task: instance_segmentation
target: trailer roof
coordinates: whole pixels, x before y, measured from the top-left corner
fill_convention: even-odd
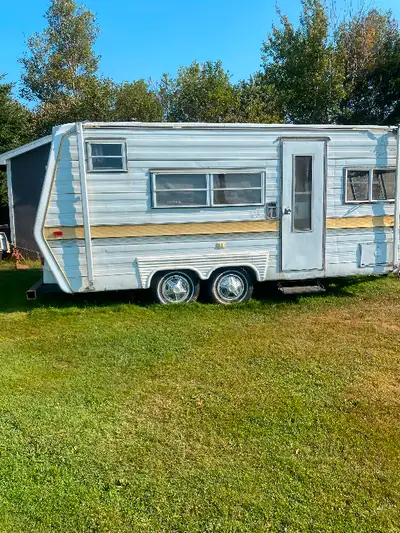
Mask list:
[[[359,125],[341,125],[319,124],[314,125],[308,124],[269,124],[247,123],[199,123],[147,122],[83,122],[83,128],[142,128],[165,129],[277,129],[300,130],[359,130],[357,131],[374,130],[391,131],[398,126]]]
[[[7,162],[9,160],[24,153],[37,148],[46,144],[52,142],[52,135],[48,135],[14,149],[4,153],[0,154],[0,165],[5,165]]]

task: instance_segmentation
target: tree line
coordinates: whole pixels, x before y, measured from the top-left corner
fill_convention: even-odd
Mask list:
[[[0,153],[51,132],[53,125],[84,120],[97,121],[134,121],[236,122],[271,123],[395,124],[400,122],[400,34],[398,22],[391,13],[369,8],[336,16],[334,0],[329,5],[322,0],[301,0],[302,7],[299,20],[295,23],[279,11],[279,25],[273,26],[261,48],[260,68],[247,79],[234,83],[221,61],[194,62],[180,68],[175,76],[165,74],[156,82],[142,79],[117,83],[99,72],[99,58],[93,50],[100,30],[93,13],[73,0],[51,0],[45,16],[47,24],[43,32],[34,34],[26,40],[26,52],[21,59],[22,75],[19,85],[0,81]],[[19,99],[12,94],[19,87]]]

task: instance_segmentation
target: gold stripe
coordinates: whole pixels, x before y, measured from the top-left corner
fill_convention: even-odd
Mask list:
[[[204,223],[160,224],[105,226],[91,226],[92,238],[108,238],[141,237],[199,235],[211,235],[237,233],[252,233],[275,232],[279,231],[279,222],[275,220],[264,220],[260,221]],[[393,227],[394,221],[394,216],[358,217],[330,218],[326,221],[326,229],[349,229],[383,227]],[[84,239],[84,226],[69,227],[62,226],[45,228],[45,239],[51,241],[69,239]],[[62,235],[56,235],[57,232],[62,232]]]
[[[235,233],[253,233],[274,232],[278,231],[278,221],[274,220],[263,220],[261,221],[235,222],[207,223],[159,224],[133,225],[109,226],[92,226],[91,229],[92,238],[144,237],[161,236],[198,235],[224,234]],[[84,230],[83,226],[77,226],[75,227],[54,227],[45,229],[45,235],[47,240],[75,239],[84,239]],[[55,235],[54,232],[63,232],[60,236]]]
[[[394,216],[368,216],[366,217],[354,217],[332,218],[328,218],[326,225],[327,229],[342,229],[363,228],[386,227],[394,227]]]

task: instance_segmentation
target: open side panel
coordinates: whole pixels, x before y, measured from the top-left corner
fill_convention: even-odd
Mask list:
[[[38,249],[37,244],[34,238],[33,231],[35,220],[47,164],[49,156],[50,142],[32,149],[14,157],[7,162],[7,167],[9,182],[10,215],[12,234],[12,243],[20,250],[25,258],[38,258]]]

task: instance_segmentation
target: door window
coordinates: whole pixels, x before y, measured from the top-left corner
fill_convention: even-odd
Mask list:
[[[312,199],[313,177],[313,157],[308,155],[296,155],[294,158],[294,184],[293,189],[294,193],[293,204],[293,231],[298,232],[312,231]]]

